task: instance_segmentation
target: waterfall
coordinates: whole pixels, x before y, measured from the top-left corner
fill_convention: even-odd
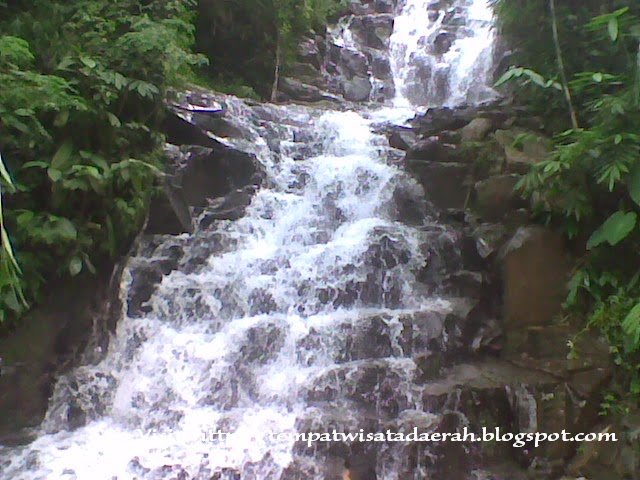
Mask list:
[[[396,86],[395,105],[399,107],[411,105],[432,106],[457,106],[465,104],[477,104],[497,97],[490,87],[492,60],[495,37],[493,25],[493,12],[487,0],[456,0],[447,8],[442,7],[443,2],[434,2],[430,0],[402,0],[400,12],[395,21],[394,31],[390,44],[390,60]]]
[[[413,354],[419,343],[443,334],[442,320],[455,308],[448,299],[435,296],[416,278],[427,262],[428,224],[422,189],[399,165],[378,125],[389,115],[374,109],[334,111],[311,107],[249,104],[232,97],[224,97],[232,114],[241,121],[250,138],[229,142],[256,155],[267,176],[241,220],[202,222],[192,235],[146,237],[127,266],[120,290],[125,308],[102,362],[81,366],[59,379],[44,422],[33,441],[25,446],[0,449],[0,478],[5,480],[78,479],[218,479],[269,480],[342,478],[342,472],[360,456],[367,462],[372,452],[340,454],[341,444],[309,447],[294,438],[296,433],[335,429],[355,432],[385,425],[429,424],[431,415],[424,412]],[[460,15],[469,22],[446,54],[427,63],[437,71],[448,70],[446,95],[435,102],[451,104],[485,99],[488,91],[477,88],[486,74],[491,39],[490,16],[479,0],[464,3]],[[427,0],[407,0],[396,20],[391,49],[398,106],[430,104],[412,92],[423,89],[430,97],[437,74],[424,86],[419,73],[425,62],[422,40],[436,34],[445,22],[445,11],[429,17]],[[154,262],[165,262],[178,255],[179,259],[140,311],[127,306],[137,271]],[[398,446],[381,446],[368,468],[379,479],[400,480],[407,453]],[[409,198],[426,222],[418,224],[408,220],[397,200]],[[407,343],[404,332],[413,328],[420,339]],[[417,324],[426,318],[435,319],[418,332]],[[414,478],[423,478],[418,464]]]

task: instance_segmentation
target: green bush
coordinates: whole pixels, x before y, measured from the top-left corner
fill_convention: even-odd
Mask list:
[[[122,253],[142,222],[156,177],[161,173],[161,150],[164,139],[160,132],[164,93],[168,86],[178,85],[191,70],[204,62],[204,58],[189,51],[194,39],[193,13],[196,1],[192,0],[156,1],[118,0],[107,2],[93,0],[73,1],[37,0],[29,3],[0,7],[0,27],[5,34],[0,37],[0,143],[8,172],[4,176],[4,196],[3,247],[0,262],[0,322],[9,327],[26,309],[29,302],[37,301],[47,280],[62,275],[76,275]]]

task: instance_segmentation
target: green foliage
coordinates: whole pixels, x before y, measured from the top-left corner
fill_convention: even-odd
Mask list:
[[[58,276],[77,275],[121,253],[143,221],[148,202],[161,169],[161,152],[163,137],[159,132],[162,119],[164,92],[170,86],[178,86],[206,61],[189,50],[194,38],[193,12],[196,5],[195,0],[150,1],[120,0],[105,2],[94,0],[37,0],[23,4],[0,5],[0,100],[0,147],[9,164],[1,168],[5,214],[2,224],[2,257],[0,261],[0,325],[10,326],[40,294],[44,282]]]
[[[242,0],[231,2],[223,2],[208,0],[200,2],[200,15],[198,19],[197,40],[198,50],[206,54],[211,60],[208,76],[216,79],[216,85],[230,86],[223,89],[235,93],[245,93],[253,97],[255,93],[263,97],[268,97],[274,76],[278,46],[281,50],[281,59],[284,66],[294,60],[296,47],[303,35],[326,28],[327,19],[344,8],[345,0]]]
[[[520,54],[516,60],[529,67],[513,67],[504,74],[499,83],[518,82],[517,98],[531,106],[534,111],[546,111],[546,118],[564,118],[563,122],[549,125],[556,131],[554,150],[546,160],[534,166],[519,184],[520,191],[531,199],[541,220],[564,229],[583,256],[570,284],[565,308],[576,317],[588,319],[588,327],[600,329],[609,339],[614,360],[620,367],[620,383],[634,395],[640,395],[640,232],[638,217],[640,203],[640,32],[639,5],[616,1],[608,2],[614,9],[603,13],[601,4],[588,1],[580,4],[567,0],[561,1],[560,38],[568,65],[568,85],[582,127],[567,129],[569,118],[560,88],[551,88],[559,76],[558,67],[552,63],[554,47],[544,35],[550,19],[544,13],[544,3],[525,0],[498,0],[498,12],[505,32],[519,38]],[[535,35],[529,22],[517,24],[514,9],[517,3],[538,20],[540,32]],[[527,38],[516,32],[516,27],[532,35]]]

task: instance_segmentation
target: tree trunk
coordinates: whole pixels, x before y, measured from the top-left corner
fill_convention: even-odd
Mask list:
[[[572,124],[572,127],[577,130],[579,126],[576,113],[573,104],[571,93],[569,87],[564,64],[561,46],[559,40],[556,11],[555,4],[555,0],[549,0],[550,10],[551,9],[553,37],[555,46],[557,61],[564,93],[568,106]]]
[[[274,79],[271,94],[271,102],[275,102],[277,98],[278,89],[280,72],[281,62],[281,36],[279,32],[277,36],[276,55],[275,68],[274,75]]]

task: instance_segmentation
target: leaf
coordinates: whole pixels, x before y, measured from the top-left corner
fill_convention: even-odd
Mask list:
[[[62,177],[62,172],[59,170],[53,168],[49,168],[47,172],[48,175],[50,179],[54,182],[58,182]]]
[[[91,69],[95,68],[97,65],[97,63],[93,59],[89,57],[81,56],[80,59],[82,63],[86,66]]]
[[[624,333],[630,337],[630,340],[636,349],[640,345],[640,303],[635,305],[623,321],[622,326]]]
[[[52,230],[55,230],[55,233],[68,240],[75,240],[77,237],[77,231],[73,223],[69,220],[65,218],[57,218],[52,226],[51,225]]]
[[[114,127],[116,127],[116,128],[121,126],[121,123],[117,116],[110,112],[107,112],[107,115],[109,123]]]
[[[618,211],[612,215],[592,234],[587,243],[587,248],[589,250],[606,242],[613,246],[617,245],[621,241],[627,237],[635,227],[637,222],[637,214],[634,212],[625,213],[624,211]]]
[[[21,168],[23,169],[36,168],[40,168],[45,169],[49,168],[49,164],[47,162],[41,161],[31,161],[24,164],[23,164]]]
[[[629,178],[628,187],[629,193],[633,201],[640,207],[640,163],[635,166],[635,167],[632,171]]]
[[[49,168],[47,171],[48,176],[51,180],[54,183],[59,181],[62,179],[63,175],[61,171],[53,168]]]
[[[0,155],[0,178],[8,185],[13,185],[13,183],[9,174],[9,173],[4,164],[1,154]]]
[[[67,163],[71,156],[73,152],[73,145],[70,140],[66,140],[59,148],[53,158],[51,163],[51,167],[60,170],[64,170]]]
[[[619,30],[619,23],[617,18],[616,17],[612,17],[609,21],[607,27],[609,35],[610,36],[611,40],[615,42],[618,38]]]
[[[600,83],[603,81],[603,74],[601,73],[597,73],[593,74],[592,78],[595,82]]]
[[[71,275],[72,276],[76,276],[81,272],[83,267],[83,263],[81,259],[77,256],[72,258],[69,264],[69,271]]]

